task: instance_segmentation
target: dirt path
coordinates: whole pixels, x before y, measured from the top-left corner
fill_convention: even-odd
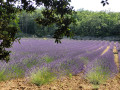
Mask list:
[[[114,62],[115,62],[117,67],[120,73],[119,64],[119,60],[118,49],[117,51],[116,47],[115,45],[113,49],[114,57]]]
[[[110,48],[110,46],[106,46],[108,47],[102,52],[101,56],[107,52]]]
[[[95,51],[102,49],[104,47],[102,46],[100,47]]]
[[[40,86],[36,86],[35,84],[31,84],[28,80],[28,79],[23,78],[19,79],[16,79],[3,82],[0,82],[0,90],[92,90],[93,88],[92,84],[91,84],[86,80],[82,78],[82,75],[84,74],[81,73],[77,75],[72,77],[73,78],[66,77],[62,77],[61,79],[54,81],[49,84],[44,85]]]

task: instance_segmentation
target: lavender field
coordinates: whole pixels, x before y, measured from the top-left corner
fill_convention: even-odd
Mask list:
[[[96,84],[100,84],[104,82],[110,78],[115,76],[118,72],[118,69],[114,61],[114,57],[113,48],[115,45],[119,53],[118,54],[120,58],[120,45],[117,41],[116,43],[107,41],[95,40],[71,40],[63,39],[61,44],[54,43],[54,39],[33,39],[31,38],[27,39],[25,38],[20,40],[21,44],[17,42],[14,43],[12,48],[8,49],[12,51],[9,63],[1,62],[0,63],[0,81],[8,80],[10,79],[22,77],[30,77],[32,83],[34,83],[37,85],[41,85],[45,83],[47,83],[66,75],[70,77],[74,75],[81,73],[79,72],[84,72],[84,78],[88,79],[91,83]]]

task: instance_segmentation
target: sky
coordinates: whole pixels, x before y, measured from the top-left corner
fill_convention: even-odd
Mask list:
[[[71,4],[70,2],[71,6],[73,6],[75,10],[77,10],[83,8],[85,10],[98,11],[105,10],[115,12],[120,12],[120,0],[108,0],[109,4],[110,5],[105,5],[103,8],[103,5],[101,3],[102,0],[71,0]],[[3,0],[5,1],[7,0]]]
[[[103,8],[103,6],[100,2],[103,0],[71,0],[71,4],[70,2],[71,6],[74,6],[74,9],[77,10],[81,8],[83,8],[85,10],[98,11],[104,10],[108,10],[109,12],[109,10],[113,12],[120,12],[120,0],[108,0],[109,4],[110,5],[105,5]]]

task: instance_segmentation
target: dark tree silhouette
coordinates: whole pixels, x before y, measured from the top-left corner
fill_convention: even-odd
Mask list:
[[[108,0],[102,0],[101,2],[103,5],[104,7],[107,3],[109,6]]]

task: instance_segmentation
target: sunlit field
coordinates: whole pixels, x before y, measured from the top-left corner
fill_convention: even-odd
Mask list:
[[[111,78],[113,78],[119,71],[119,58],[117,58],[115,63],[115,54],[117,54],[120,58],[120,44],[117,42],[112,42],[103,40],[73,40],[63,39],[61,44],[58,44],[54,42],[56,40],[52,39],[47,39],[45,38],[41,39],[35,38],[37,39],[27,38],[29,39],[25,38],[20,40],[20,44],[17,42],[14,43],[12,48],[6,50],[10,50],[12,51],[10,59],[10,62],[6,64],[4,61],[0,61],[0,81],[4,81],[13,79],[18,78],[29,77],[29,81],[39,86],[53,82],[53,81],[58,79],[63,76],[66,76],[71,77],[78,74],[82,72],[84,73],[83,78],[87,80],[92,84],[94,85],[98,85],[102,84]],[[115,48],[116,52],[113,52]]]

